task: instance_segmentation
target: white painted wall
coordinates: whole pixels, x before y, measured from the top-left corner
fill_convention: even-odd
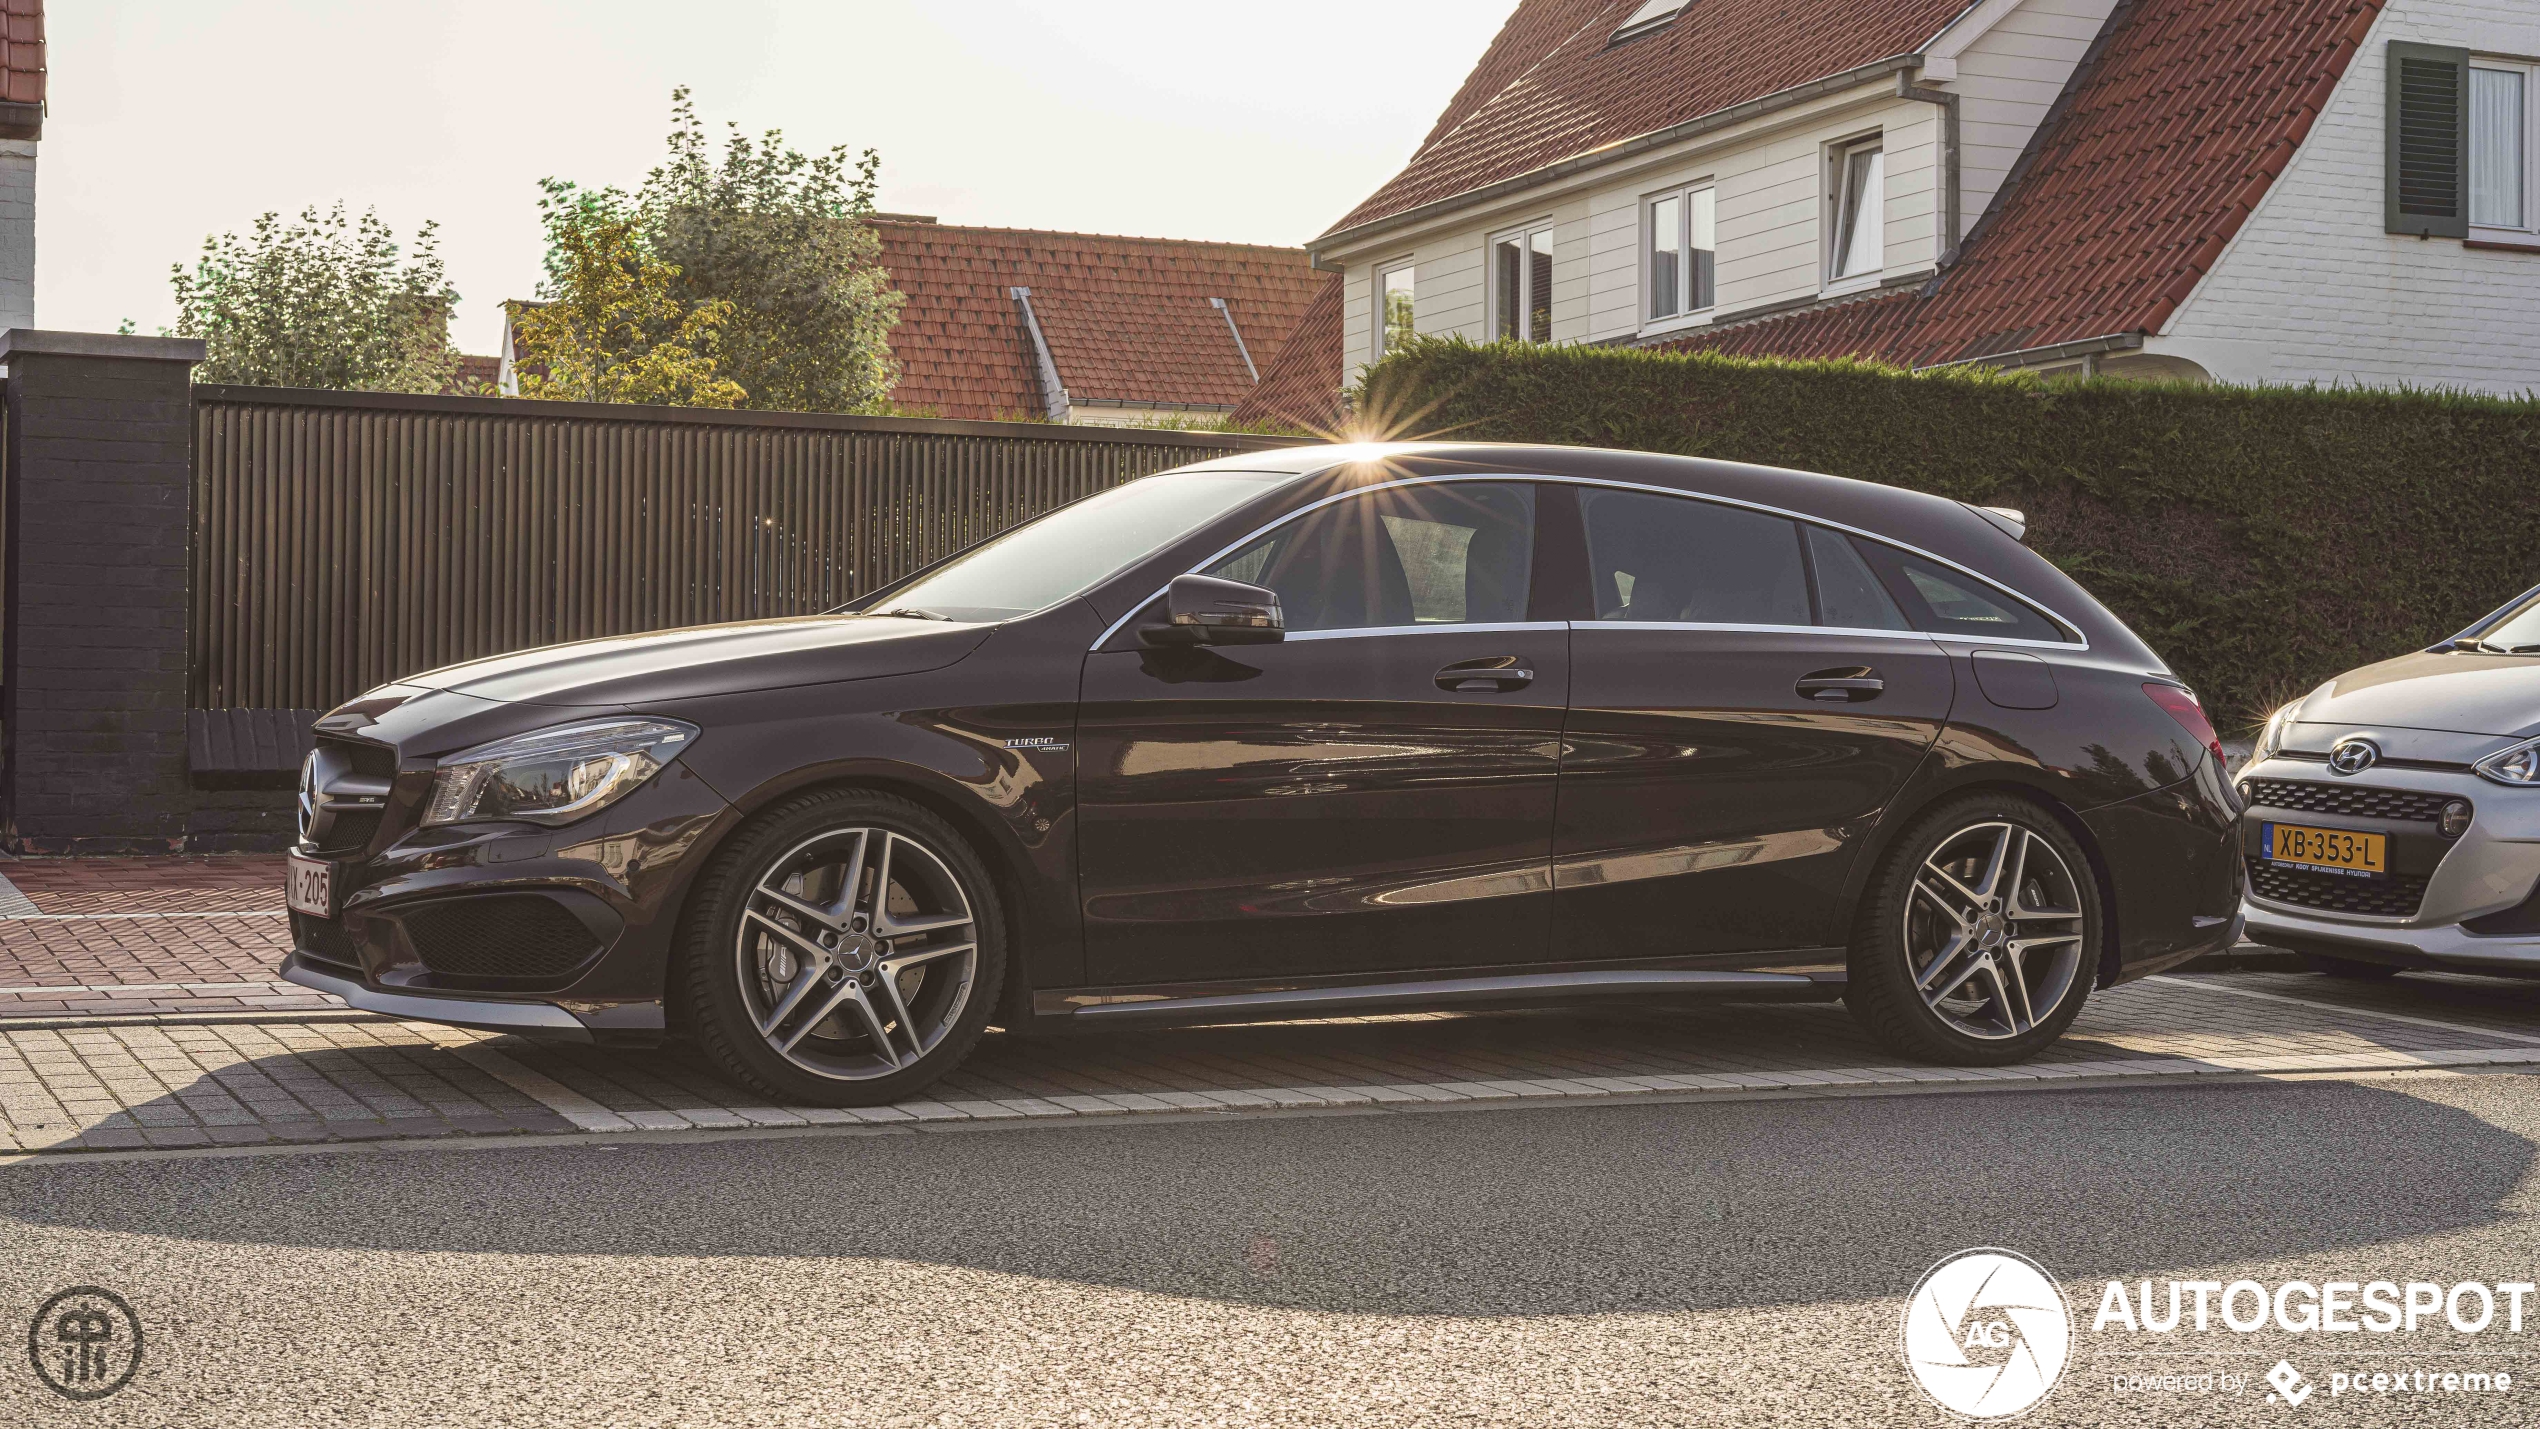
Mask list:
[[[1963,223],[1972,230],[2115,6],[2116,0],[2026,0],[1957,54],[1957,78],[1941,86],[1961,95],[1961,194]]]
[[[1831,219],[1829,146],[1876,132],[1886,148],[1885,275],[1900,276],[1932,270],[1944,244],[1940,108],[1869,89],[1824,100],[1616,163],[1611,174],[1551,187],[1537,204],[1502,198],[1455,228],[1429,228],[1411,245],[1378,239],[1346,257],[1346,370],[1353,373],[1374,354],[1373,274],[1409,252],[1416,258],[1416,318],[1422,334],[1488,337],[1486,249],[1488,235],[1550,216],[1555,224],[1554,340],[1611,341],[1658,334],[1643,324],[1641,204],[1649,196],[1707,178],[1717,190],[1717,317],[1808,301],[1825,293],[1826,231]],[[2117,0],[2018,0],[1988,7],[1987,27],[1954,52],[1955,76],[1941,85],[1962,94],[1961,214],[1972,227]]]
[[[2397,236],[2384,233],[2384,126],[2387,44],[2393,40],[2421,41],[2510,56],[2540,56],[2540,13],[2526,0],[2390,0],[2303,146],[2220,259],[2146,352],[2190,359],[2224,382],[2444,386],[2504,394],[2540,389],[2540,253],[2469,249],[2459,240]]]
[[[37,142],[32,140],[0,140],[0,330],[34,327],[35,218]]]

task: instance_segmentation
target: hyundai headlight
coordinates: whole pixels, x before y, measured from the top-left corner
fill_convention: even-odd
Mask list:
[[[2540,739],[2528,740],[2480,760],[2473,765],[2474,771],[2490,781],[2505,785],[2525,787],[2540,786]]]
[[[426,826],[505,820],[561,825],[593,814],[641,786],[691,744],[700,731],[680,721],[647,718],[602,720],[556,727],[495,741],[450,757],[438,769],[423,822]]]
[[[2272,758],[2281,750],[2293,714],[2302,702],[2297,700],[2281,707],[2272,714],[2264,726],[2252,752],[2249,762],[2253,764]]]

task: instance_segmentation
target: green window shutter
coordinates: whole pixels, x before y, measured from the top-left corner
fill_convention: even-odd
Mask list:
[[[2387,45],[2386,229],[2391,233],[2462,238],[2467,237],[2468,51],[2394,40]]]

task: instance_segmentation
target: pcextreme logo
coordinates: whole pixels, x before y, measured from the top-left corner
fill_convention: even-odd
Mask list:
[[[2050,1393],[2066,1366],[2073,1334],[2070,1312],[2058,1284],[2041,1266],[2014,1251],[1979,1247],[1952,1255],[1926,1271],[1907,1301],[1901,1335],[1904,1359],[1920,1387],[1943,1409],[1974,1420],[1999,1419],[2023,1414]]]

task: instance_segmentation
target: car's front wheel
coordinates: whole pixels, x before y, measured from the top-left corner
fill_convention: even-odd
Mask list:
[[[876,1105],[910,1096],[954,1068],[977,1043],[996,998],[1005,965],[1005,922],[991,878],[975,851],[943,819],[907,800],[868,791],[840,790],[798,796],[761,815],[723,851],[696,888],[683,928],[685,987],[695,1041],[721,1071],[752,1089],[787,1100],[829,1106]]]
[[[2086,855],[2074,838],[2047,811],[2014,795],[1980,795],[1953,801],[1919,818],[1890,852],[1870,886],[1851,947],[1846,1001],[1857,1018],[1888,1048],[1915,1059],[1946,1064],[2001,1065],[2025,1059],[2056,1040],[2079,1013],[2098,963],[2105,921]]]

